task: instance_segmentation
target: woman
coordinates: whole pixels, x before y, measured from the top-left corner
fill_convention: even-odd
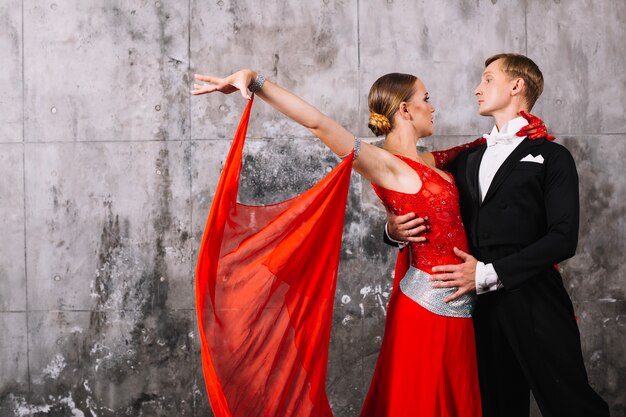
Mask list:
[[[219,91],[227,95],[238,90],[248,99],[248,88],[283,114],[306,127],[336,154],[342,156],[355,152],[353,168],[371,182],[386,208],[396,214],[414,211],[433,220],[428,242],[410,243],[411,268],[393,291],[389,302],[385,334],[374,376],[361,416],[481,416],[471,312],[474,300],[472,295],[465,295],[448,304],[443,301],[454,289],[433,289],[431,283],[432,265],[460,263],[453,251],[453,246],[467,252],[467,245],[458,207],[458,195],[451,176],[438,168],[435,163],[448,160],[459,152],[459,148],[439,154],[419,154],[416,149],[417,139],[433,134],[433,107],[429,102],[428,92],[422,82],[414,76],[406,74],[387,74],[376,81],[370,90],[369,99],[370,117],[369,126],[376,135],[385,134],[384,149],[360,141],[340,125],[300,98],[249,70],[243,70],[224,78],[196,75],[197,79],[209,85],[196,85],[191,94],[198,95]]]

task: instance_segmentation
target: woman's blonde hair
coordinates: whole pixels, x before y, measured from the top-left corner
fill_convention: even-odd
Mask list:
[[[396,73],[389,73],[378,78],[374,83],[369,91],[368,102],[370,113],[368,126],[373,133],[377,136],[386,135],[394,128],[394,115],[398,110],[401,103],[410,100],[414,94],[416,77],[410,74]]]

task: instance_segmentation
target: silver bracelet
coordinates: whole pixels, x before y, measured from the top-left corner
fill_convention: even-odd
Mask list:
[[[361,139],[357,137],[355,137],[354,150],[354,159],[357,159],[359,156],[360,151],[361,147]]]
[[[255,93],[256,93],[261,90],[263,86],[265,81],[265,77],[261,74],[257,74],[256,78],[249,84],[248,88],[250,92]]]
[[[361,139],[355,136],[355,140],[354,144],[353,151],[349,153],[342,156],[338,156],[342,159],[343,159],[347,157],[351,154],[353,153],[354,155],[353,159],[357,159],[359,155],[361,147]]]

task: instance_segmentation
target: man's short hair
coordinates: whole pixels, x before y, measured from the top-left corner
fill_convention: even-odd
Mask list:
[[[542,73],[537,65],[529,58],[521,54],[505,53],[490,56],[485,62],[485,67],[489,66],[493,61],[501,60],[500,64],[502,71],[512,78],[523,78],[525,85],[525,98],[527,102],[529,112],[543,91],[544,82]]]

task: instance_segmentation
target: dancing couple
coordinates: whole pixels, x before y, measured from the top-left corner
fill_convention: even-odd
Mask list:
[[[387,242],[402,246],[387,312],[384,336],[373,379],[360,416],[371,417],[507,417],[528,416],[531,389],[544,417],[569,416],[608,417],[608,406],[588,384],[574,311],[555,264],[574,255],[578,231],[578,177],[572,156],[564,147],[552,142],[541,121],[528,113],[543,90],[543,76],[533,61],[523,55],[501,54],[489,58],[475,93],[481,115],[495,118],[495,127],[485,138],[445,151],[418,154],[416,141],[433,134],[433,108],[425,84],[414,75],[393,73],[380,77],[369,90],[369,126],[375,135],[385,135],[383,149],[363,142],[318,109],[252,70],[242,70],[224,78],[196,74],[196,79],[207,83],[195,86],[192,95],[239,92],[250,100],[248,90],[289,118],[306,127],[338,156],[351,158],[352,168],[371,182],[388,213]],[[281,340],[298,331],[279,320],[253,322],[267,332],[245,343],[245,352],[258,351],[252,362],[245,353],[228,362],[223,353],[241,351],[242,341],[211,340],[213,330],[225,325],[221,319],[208,326],[199,307],[205,377],[215,415],[332,416],[329,406],[308,404],[328,401],[305,381],[311,355],[298,353],[308,339],[297,336],[271,350],[273,330],[286,329]],[[259,302],[302,320],[316,308],[298,301],[275,307],[271,297]],[[268,393],[259,388],[287,376],[306,382],[282,387],[283,394]],[[231,231],[235,243],[220,243],[221,248],[238,248],[250,243]],[[309,277],[291,278],[290,285],[306,292]],[[272,295],[287,290],[268,280]],[[247,290],[242,309],[256,301]],[[230,263],[223,280],[227,285],[234,262]],[[276,350],[285,350],[283,357],[293,357],[288,366]],[[246,374],[250,383],[237,382],[240,374]],[[254,379],[262,374],[266,380],[257,385]],[[213,303],[218,296],[212,288],[209,296]],[[293,356],[285,345],[297,347]],[[294,244],[310,237],[301,234]],[[256,269],[249,281],[261,275]],[[274,258],[263,263],[281,264]],[[257,227],[254,215],[249,228]],[[231,320],[240,320],[241,315],[231,315]],[[239,282],[232,288],[250,284]]]

